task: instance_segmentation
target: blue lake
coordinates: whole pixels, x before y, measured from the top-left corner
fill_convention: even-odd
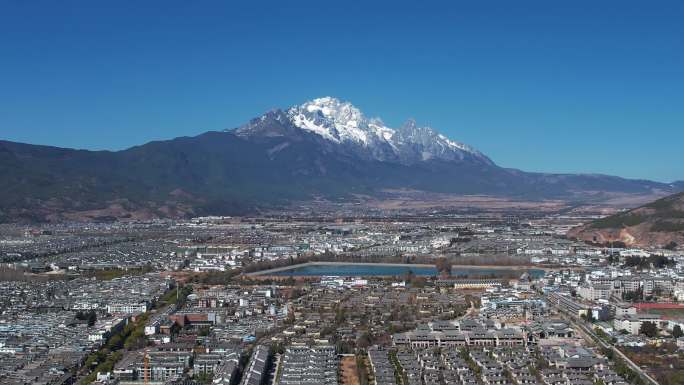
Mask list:
[[[399,276],[406,275],[409,270],[414,274],[422,276],[436,276],[438,273],[435,267],[410,266],[364,265],[308,265],[274,273],[272,275],[287,276]],[[457,277],[464,277],[469,276],[475,278],[483,277],[512,276],[519,276],[526,272],[533,278],[543,277],[545,273],[543,269],[498,269],[476,268],[465,268],[459,267],[452,269],[452,276]]]

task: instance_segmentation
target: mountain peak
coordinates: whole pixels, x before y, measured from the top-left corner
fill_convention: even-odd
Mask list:
[[[360,112],[357,108],[354,107],[351,103],[343,101],[337,98],[329,96],[323,96],[325,97],[316,98],[311,100],[304,103],[303,106],[310,106],[312,110],[319,109],[338,110],[344,108],[353,109]]]
[[[405,131],[409,130],[413,130],[416,129],[417,125],[417,123],[415,119],[413,118],[409,118],[400,128],[400,129]]]
[[[303,104],[299,107],[303,108],[312,113],[319,112],[323,115],[331,119],[347,120],[364,118],[360,110],[348,102],[344,102],[334,97],[323,97],[314,99]]]
[[[380,118],[367,118],[362,111],[349,102],[328,96],[312,99],[302,104],[291,107],[285,111],[279,110],[272,111],[238,129],[237,133],[243,136],[259,136],[265,133],[273,134],[273,125],[285,126],[314,134],[335,145],[346,152],[350,151],[365,158],[370,159],[408,164],[429,160],[462,161],[466,160],[492,165],[491,160],[478,151],[469,146],[452,140],[428,126],[419,126],[414,118],[409,119],[398,129],[387,127]],[[283,130],[278,130],[279,135]]]

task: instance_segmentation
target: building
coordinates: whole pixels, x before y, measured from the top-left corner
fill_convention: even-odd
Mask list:
[[[577,290],[577,294],[582,298],[590,301],[607,300],[611,297],[611,285],[602,285],[594,284],[592,285],[584,285],[580,286]]]
[[[634,315],[625,315],[618,317],[614,318],[613,324],[616,330],[624,330],[632,334],[639,334],[641,327],[644,322],[653,322],[659,329],[661,326],[660,324],[661,320],[659,315],[643,314],[638,314]]]
[[[107,305],[107,312],[110,314],[132,314],[143,313],[148,310],[148,302],[141,302],[139,303],[114,303]]]

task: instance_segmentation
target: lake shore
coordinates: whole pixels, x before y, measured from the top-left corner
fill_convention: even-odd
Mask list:
[[[243,274],[246,276],[260,276],[271,275],[282,272],[310,267],[321,266],[342,266],[346,267],[353,266],[391,267],[410,268],[435,268],[435,264],[413,264],[391,263],[354,262],[307,262],[299,264],[252,272]],[[452,265],[452,272],[454,269],[463,270],[530,270],[534,269],[548,271],[556,270],[558,268],[549,268],[531,265],[513,265],[509,266],[495,265]]]

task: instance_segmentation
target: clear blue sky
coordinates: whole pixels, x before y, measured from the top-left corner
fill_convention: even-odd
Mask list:
[[[235,127],[273,107],[287,107],[315,97],[330,95],[351,101],[369,115],[382,117],[386,123],[397,126],[410,116],[486,153],[500,165],[532,171],[567,172],[593,172],[666,181],[684,180],[684,1],[521,1],[342,1],[338,2],[310,1],[47,1],[3,0],[0,4],[0,139],[90,149],[121,149],[148,141]]]

